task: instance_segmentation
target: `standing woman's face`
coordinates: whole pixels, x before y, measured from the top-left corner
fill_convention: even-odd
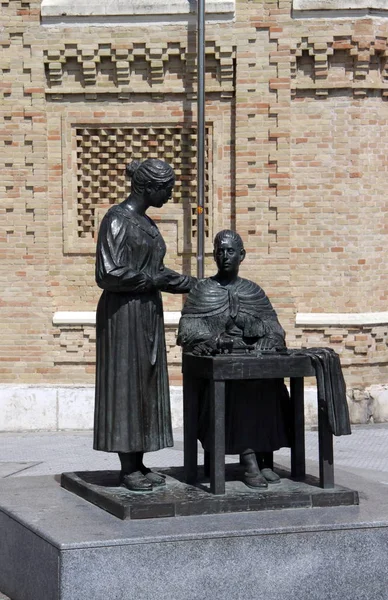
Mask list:
[[[147,198],[149,205],[157,208],[161,208],[171,197],[175,181],[176,180],[172,179],[166,183],[150,185],[150,186],[146,188],[146,192]]]

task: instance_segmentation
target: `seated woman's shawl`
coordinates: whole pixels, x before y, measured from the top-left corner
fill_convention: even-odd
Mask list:
[[[273,347],[284,347],[285,333],[278,320],[276,313],[264,291],[254,282],[240,278],[228,286],[221,286],[215,278],[200,280],[191,291],[183,308],[178,335],[178,344],[182,346],[185,351],[189,351],[199,343],[216,338],[224,332],[243,339],[247,343],[256,343],[257,347],[261,346],[258,340],[266,338],[267,345],[270,339]]]

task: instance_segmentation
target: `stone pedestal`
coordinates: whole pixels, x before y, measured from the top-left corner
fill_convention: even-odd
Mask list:
[[[59,486],[59,480],[52,477],[23,477],[1,480],[0,487],[0,589],[13,600],[172,600],[243,598],[247,600],[311,600],[355,598],[361,600],[385,598],[388,580],[386,550],[388,542],[388,498],[385,486],[337,472],[338,483],[361,491],[361,505],[352,507],[293,509],[270,511],[122,521]]]

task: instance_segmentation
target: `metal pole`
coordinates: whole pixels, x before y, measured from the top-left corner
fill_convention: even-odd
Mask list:
[[[197,274],[198,278],[204,278],[204,245],[205,233],[204,229],[205,221],[204,217],[205,189],[205,0],[197,0],[197,15],[198,19],[197,26],[197,123]]]

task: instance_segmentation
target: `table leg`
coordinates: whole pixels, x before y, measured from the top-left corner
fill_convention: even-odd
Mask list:
[[[225,494],[225,381],[212,381],[210,384],[210,415],[211,437],[210,460],[210,492],[217,495]]]
[[[304,402],[304,379],[301,377],[290,378],[290,385],[293,420],[291,447],[291,474],[293,478],[303,479],[306,473],[305,466],[305,439]]]
[[[198,418],[198,380],[185,373],[183,375],[183,405],[184,427],[184,473],[186,482],[193,485],[197,479],[197,440]]]
[[[209,477],[210,475],[210,452],[205,450],[204,453],[204,473],[205,477]]]
[[[330,430],[328,420],[327,413],[324,406],[318,402],[318,427],[319,449],[319,461],[320,483],[320,487],[326,489],[334,488],[334,469],[333,446],[333,436]]]

